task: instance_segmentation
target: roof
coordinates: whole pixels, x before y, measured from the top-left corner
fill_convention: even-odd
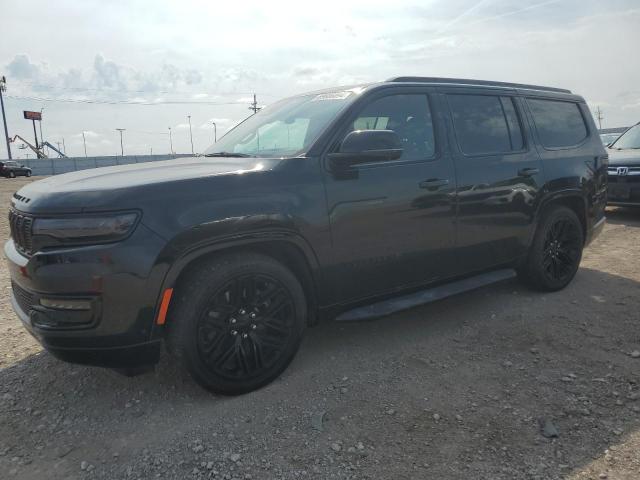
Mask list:
[[[388,79],[387,82],[420,83],[450,84],[461,85],[489,86],[514,88],[554,92],[571,94],[571,90],[553,87],[549,87],[534,85],[502,82],[483,80],[450,78],[434,77],[401,76]]]

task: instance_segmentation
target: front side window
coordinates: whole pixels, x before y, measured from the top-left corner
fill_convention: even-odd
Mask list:
[[[583,117],[580,111],[578,104],[571,102],[537,99],[527,99],[540,140],[544,147],[553,148],[569,147],[581,143],[588,135],[588,131]]]
[[[475,155],[497,153],[505,153],[522,150],[524,142],[517,112],[512,98],[490,95],[447,94],[454,125],[455,133],[462,152],[468,155]]]
[[[373,101],[363,108],[349,127],[345,135],[355,130],[392,130],[399,136],[403,151],[400,160],[421,160],[433,157],[435,152],[435,142],[432,118],[427,95],[423,94],[398,94],[384,97]]]
[[[355,91],[348,90],[326,93],[306,95],[285,99],[267,107],[238,125],[205,151],[205,156],[232,156],[277,157],[294,156],[305,152],[328,125],[357,95]]]
[[[629,129],[623,134],[613,143],[612,148],[619,149],[640,149],[640,124],[634,126]]]

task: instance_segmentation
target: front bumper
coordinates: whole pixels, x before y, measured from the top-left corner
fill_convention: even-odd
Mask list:
[[[635,171],[622,176],[612,172],[608,172],[607,205],[616,206],[640,206],[640,173]]]
[[[115,368],[126,368],[153,364],[158,361],[161,340],[152,336],[154,317],[162,280],[166,272],[166,266],[156,265],[155,260],[166,242],[140,224],[133,235],[124,241],[111,244],[67,248],[38,252],[27,258],[17,250],[12,240],[7,241],[4,248],[12,284],[12,305],[26,329],[53,355],[66,361]],[[44,298],[61,303],[81,300],[91,307],[76,311],[42,306],[39,301]]]

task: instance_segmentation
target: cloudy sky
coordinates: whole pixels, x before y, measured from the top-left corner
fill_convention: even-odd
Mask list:
[[[187,115],[191,115],[195,152],[203,151],[213,140],[212,122],[216,122],[219,135],[249,114],[248,106],[254,92],[262,106],[287,95],[329,86],[381,80],[398,75],[450,76],[543,84],[568,88],[585,96],[593,109],[598,104],[604,113],[604,127],[623,126],[640,121],[640,3],[636,0],[532,0],[528,2],[499,0],[388,0],[300,2],[261,1],[245,2],[134,0],[125,1],[76,0],[4,2],[2,10],[2,40],[0,44],[0,74],[8,77],[5,98],[10,137],[17,134],[33,139],[32,124],[22,118],[22,110],[43,110],[43,134],[52,143],[65,141],[68,155],[83,155],[82,130],[85,134],[89,156],[119,154],[120,144],[117,128],[124,128],[125,154],[168,153],[169,145],[168,127],[172,127],[174,151],[191,152]],[[14,148],[14,154],[24,157],[25,151]],[[0,157],[6,156],[2,141]]]

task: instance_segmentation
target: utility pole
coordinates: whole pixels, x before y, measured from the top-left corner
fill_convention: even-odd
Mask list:
[[[63,151],[61,148],[61,142],[56,142],[59,151]]]
[[[603,114],[599,106],[597,106],[596,113],[596,118],[598,121],[600,131],[602,128],[602,126]]]
[[[42,131],[42,115],[44,108],[43,106],[40,111],[40,116],[39,125],[40,135],[41,145],[44,141],[44,139]],[[45,146],[43,144],[42,148],[44,153]],[[47,149],[47,153],[49,153],[48,151]]]
[[[34,134],[35,140],[35,145],[37,150],[41,149],[40,148],[40,146],[38,142],[37,131],[36,132],[35,120],[32,120]]]
[[[217,141],[217,126],[215,122],[211,122],[213,126],[214,136],[214,143],[218,142]]]
[[[3,120],[4,128],[4,132],[7,150],[8,155],[8,159],[11,160],[12,158],[10,143],[4,107],[2,92],[6,91],[6,79],[3,75],[0,79],[0,103]]]
[[[253,101],[250,107],[248,108],[254,112],[255,115],[261,108],[262,107],[258,107],[257,102],[256,95],[254,92],[253,97]]]
[[[172,155],[174,154],[172,140],[172,131],[171,127],[168,127],[169,132],[170,146],[170,154]]]
[[[84,148],[85,158],[87,158],[86,140],[85,136],[85,132],[83,130],[82,133]]]
[[[189,126],[190,138],[192,154],[193,155],[195,154],[194,151],[193,141],[192,134],[191,115],[189,115],[188,118]]]
[[[116,128],[117,132],[118,130],[120,134],[121,148],[121,155],[124,156],[123,145],[123,132],[127,129],[120,128]]]
[[[66,148],[64,136],[62,139],[63,151],[66,156]]]

